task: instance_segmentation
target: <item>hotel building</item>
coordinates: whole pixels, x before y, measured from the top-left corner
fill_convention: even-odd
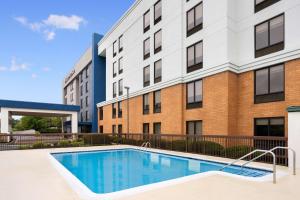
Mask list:
[[[300,2],[295,0],[173,0],[136,0],[134,4],[100,41],[98,45],[98,56],[106,61],[106,100],[98,102],[98,132],[103,133],[127,133],[127,127],[130,133],[228,135],[287,136],[287,107],[300,104],[300,29],[297,21],[300,17]],[[127,112],[127,99],[124,86],[129,87],[129,112]]]
[[[80,106],[80,110],[78,118],[78,130],[82,133],[97,132],[97,124],[98,118],[96,104],[97,102],[105,100],[105,59],[98,56],[97,52],[98,52],[97,44],[100,40],[103,37],[97,34],[93,34],[92,41],[92,45],[84,53],[69,73],[65,78],[63,82],[63,103],[70,105],[76,105]],[[66,132],[70,132],[70,122],[68,117],[65,122],[65,126]]]

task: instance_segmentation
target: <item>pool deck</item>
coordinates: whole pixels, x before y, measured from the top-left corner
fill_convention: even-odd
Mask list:
[[[59,152],[82,151],[122,148],[130,147],[128,146],[120,146],[95,147],[54,149],[33,150],[13,151],[4,151],[0,152],[0,200],[51,200],[55,199],[60,200],[80,200],[79,196],[71,188],[65,180],[54,167],[49,158],[49,152]],[[291,171],[287,168],[278,166],[277,170],[290,173],[286,176],[277,179],[277,185],[270,182],[258,182],[250,181],[219,175],[215,175],[204,177],[199,179],[148,191],[131,196],[124,197],[122,200],[164,200],[168,199],[177,200],[197,200],[201,199],[210,200],[241,200],[239,199],[248,200],[262,199],[265,200],[294,200],[299,198],[300,194],[300,170],[297,170],[297,176],[293,176]],[[181,155],[204,159],[212,159],[218,161],[223,161],[228,162],[232,160],[226,159],[199,155],[176,152],[171,154]],[[271,168],[271,166],[266,164],[254,163],[253,166]],[[169,151],[161,151],[166,153]]]

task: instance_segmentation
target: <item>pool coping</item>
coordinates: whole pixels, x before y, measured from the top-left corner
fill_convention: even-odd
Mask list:
[[[162,154],[169,156],[174,156],[183,158],[196,160],[207,161],[222,164],[227,164],[231,162],[214,160],[209,158],[201,159],[198,154],[179,155],[184,153],[182,152],[168,151],[157,149],[144,148],[132,146],[123,146],[121,147],[115,147],[102,149],[84,150],[75,149],[70,151],[61,151],[49,152],[48,156],[51,162],[56,169],[62,177],[66,180],[69,185],[82,199],[87,200],[105,199],[108,200],[113,199],[117,199],[126,196],[131,196],[140,193],[152,190],[187,182],[214,175],[218,175],[235,178],[241,180],[259,182],[265,182],[272,181],[273,174],[271,173],[265,176],[261,177],[248,177],[229,173],[220,171],[213,171],[205,172],[164,181],[136,187],[110,193],[102,194],[95,193],[92,191],[74,175],[57,160],[54,158],[53,154],[76,153],[83,153],[103,151],[120,150],[127,150],[129,149],[143,151]],[[269,172],[273,170],[269,167],[256,166],[252,165],[252,166],[246,168],[262,170]],[[287,173],[277,169],[277,179],[287,175]],[[241,166],[236,164],[235,166]]]

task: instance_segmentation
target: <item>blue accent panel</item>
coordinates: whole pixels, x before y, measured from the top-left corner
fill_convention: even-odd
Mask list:
[[[72,105],[56,104],[45,103],[29,102],[20,101],[4,100],[0,100],[0,108],[3,107],[10,108],[29,109],[35,109],[46,110],[65,111],[79,112],[81,107]]]
[[[93,95],[92,102],[93,107],[92,112],[92,132],[95,133],[98,131],[98,115],[97,106],[96,104],[100,102],[105,101],[106,97],[106,58],[99,56],[98,55],[98,45],[99,41],[103,38],[103,36],[95,33],[93,34],[92,43],[92,69],[93,73],[92,74],[93,92],[92,97]]]

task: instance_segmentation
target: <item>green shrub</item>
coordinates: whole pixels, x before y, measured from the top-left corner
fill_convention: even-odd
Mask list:
[[[184,140],[174,140],[172,143],[172,150],[179,151],[184,151],[182,152],[186,151],[186,141]]]
[[[58,142],[57,145],[59,147],[67,147],[71,146],[71,141],[67,140],[62,140]]]
[[[46,145],[44,143],[40,142],[37,142],[33,144],[32,147],[32,148],[36,149],[45,148]]]
[[[194,142],[190,141],[189,144],[193,143],[194,151],[198,153],[205,154],[203,155],[219,156],[223,156],[224,147],[220,144],[215,142],[209,141],[196,141]]]
[[[112,139],[109,135],[99,134],[91,134],[89,135],[84,135],[83,138],[84,144],[95,145],[103,145],[110,144],[112,143]]]
[[[241,146],[235,146],[226,148],[224,151],[224,153],[226,157],[236,159],[241,157],[249,153],[253,150],[253,148],[248,146],[244,146],[240,145]]]

